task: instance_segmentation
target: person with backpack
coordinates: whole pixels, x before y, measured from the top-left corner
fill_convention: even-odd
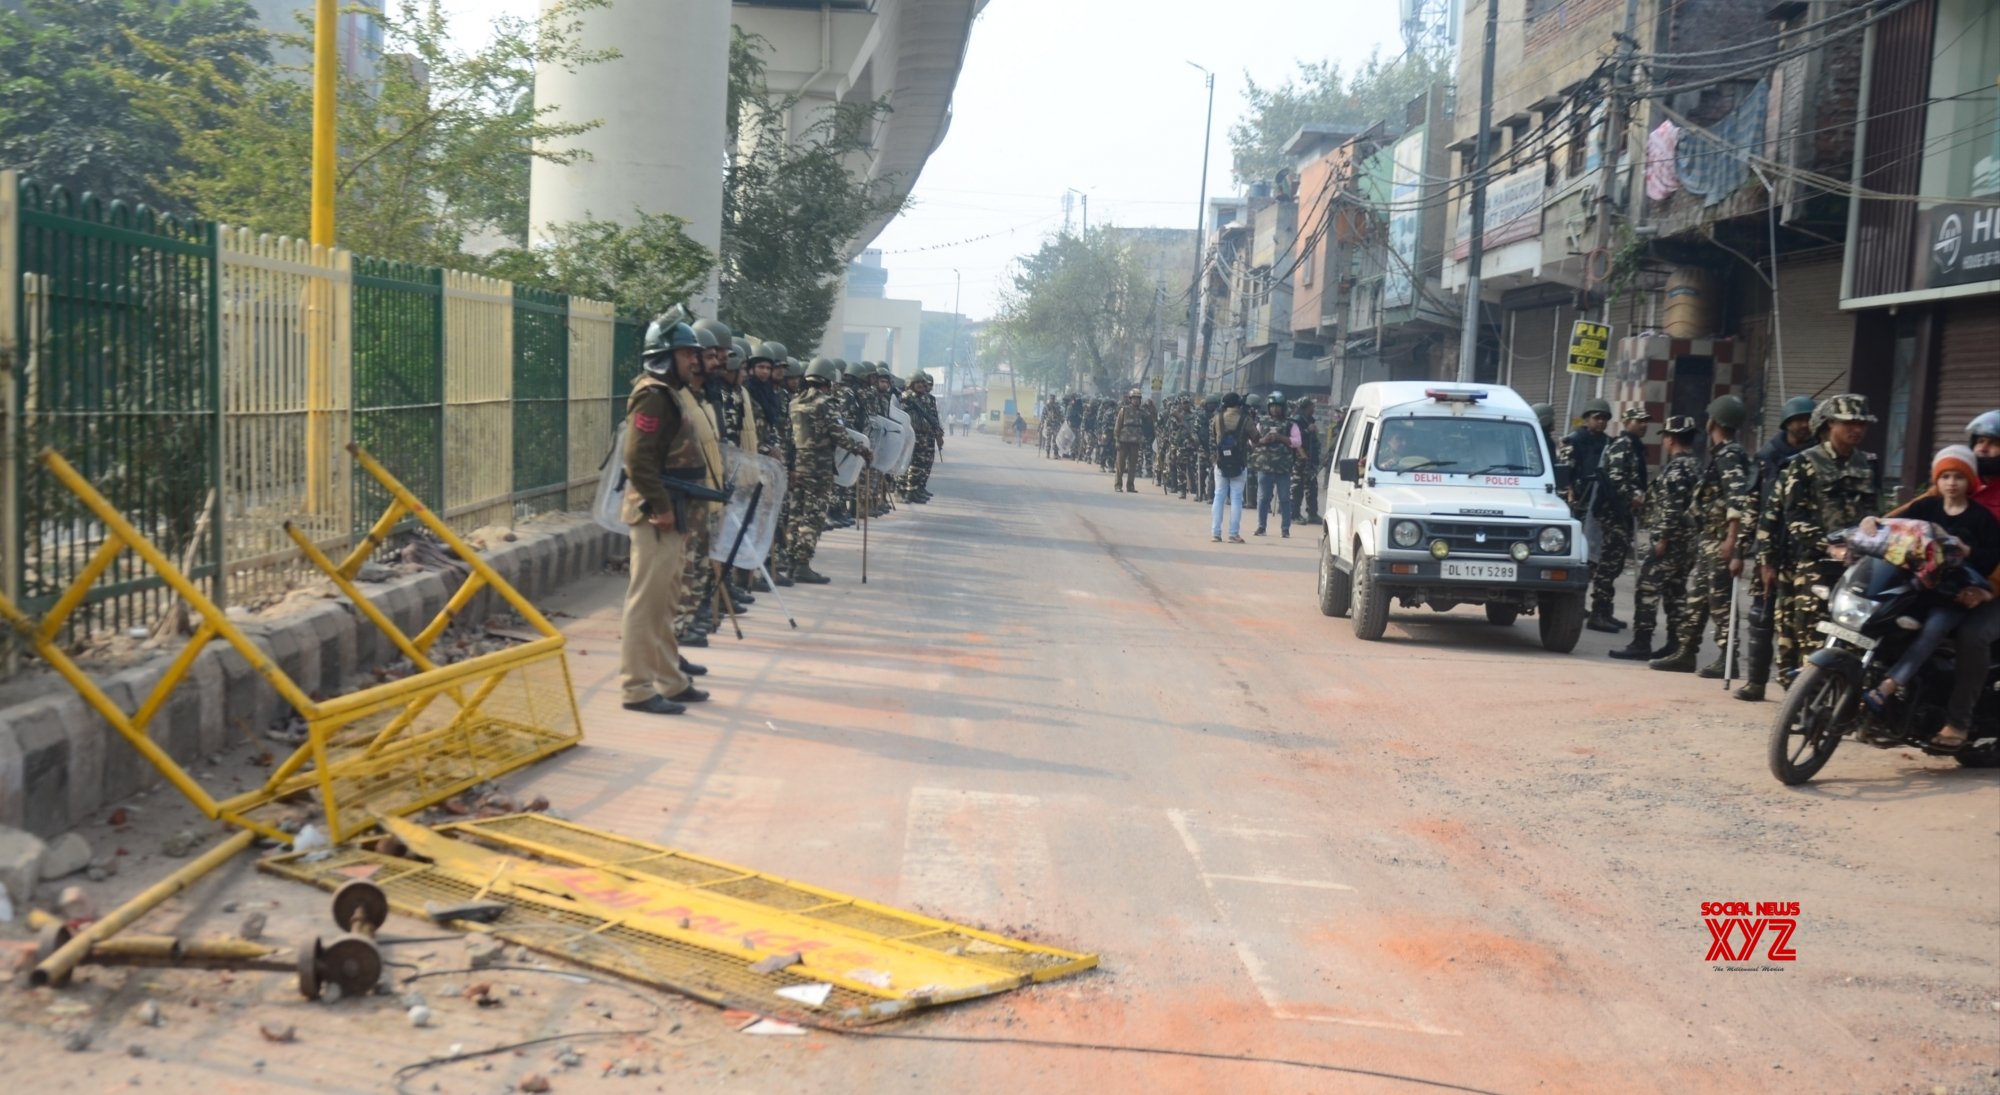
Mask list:
[[[1240,536],[1247,463],[1255,427],[1239,393],[1231,392],[1223,396],[1221,406],[1210,426],[1210,448],[1213,467],[1214,497],[1211,520],[1212,542],[1223,542],[1222,523],[1225,506],[1229,508],[1229,542],[1240,544],[1247,542]]]

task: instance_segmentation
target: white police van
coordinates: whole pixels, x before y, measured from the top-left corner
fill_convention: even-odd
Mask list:
[[[1319,608],[1328,616],[1351,616],[1354,634],[1370,642],[1384,635],[1391,599],[1404,607],[1446,611],[1460,605],[1482,605],[1491,624],[1510,627],[1521,614],[1537,616],[1543,647],[1567,654],[1579,639],[1585,616],[1588,545],[1563,496],[1568,469],[1559,467],[1531,408],[1516,392],[1501,386],[1405,382],[1364,383],[1355,393],[1321,477],[1324,524],[1318,579]]]

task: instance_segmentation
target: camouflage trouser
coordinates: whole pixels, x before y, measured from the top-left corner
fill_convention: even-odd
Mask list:
[[[1676,635],[1686,650],[1698,649],[1704,624],[1713,619],[1715,640],[1719,648],[1726,650],[1730,605],[1733,581],[1729,571],[1729,560],[1721,553],[1722,541],[1718,537],[1703,535],[1688,584],[1687,609]]]
[[[1292,504],[1295,521],[1302,523],[1318,523],[1320,519],[1317,508],[1318,502],[1318,486],[1317,477],[1310,473],[1302,474],[1295,472],[1291,484]]]
[[[1599,513],[1598,518],[1599,544],[1599,558],[1592,572],[1591,585],[1591,611],[1610,615],[1615,601],[1614,582],[1624,571],[1632,553],[1632,524],[1629,518],[1621,519],[1609,514]]]
[[[1670,539],[1664,556],[1654,554],[1652,537],[1643,537],[1642,560],[1639,573],[1632,626],[1636,635],[1649,635],[1653,633],[1661,606],[1665,608],[1667,633],[1676,635],[1680,632],[1687,604],[1685,582],[1695,559],[1690,545]]]
[[[773,535],[772,545],[767,558],[767,565],[773,577],[790,578],[790,563],[788,546],[790,539],[790,530],[794,522],[793,514],[795,510],[791,488],[788,480],[788,492],[781,502],[778,523]]]
[[[702,516],[694,520],[695,528],[689,538],[684,566],[681,596],[675,610],[675,628],[677,634],[686,635],[703,604],[713,600],[715,593],[714,568],[708,558],[713,536],[719,526],[720,510],[712,505],[701,505]]]
[[[910,467],[901,480],[901,489],[907,494],[924,491],[934,465],[935,442],[928,438],[920,438],[915,446]]]
[[[1826,618],[1827,604],[1811,592],[1813,577],[1810,568],[1788,568],[1780,569],[1773,596],[1773,623],[1776,647],[1773,671],[1780,674],[1801,668],[1806,655],[1823,644],[1823,637],[1818,634],[1815,626]]]
[[[835,490],[831,468],[807,467],[803,457],[798,472],[789,485],[787,503],[791,515],[783,553],[787,573],[793,575],[809,570]]]

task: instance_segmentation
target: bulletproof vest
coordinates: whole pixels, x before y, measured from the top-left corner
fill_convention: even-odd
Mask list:
[[[1818,509],[1814,517],[1820,529],[1829,531],[1851,527],[1876,509],[1875,475],[1871,455],[1858,449],[1843,464],[1826,445],[1818,445],[1800,456],[1809,466],[1802,472],[1810,477],[1812,503]]]

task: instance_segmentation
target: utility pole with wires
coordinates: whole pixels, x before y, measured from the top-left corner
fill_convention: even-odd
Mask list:
[[[1201,284],[1204,266],[1205,237],[1207,228],[1206,187],[1212,129],[1215,78],[1213,72],[1200,65],[1188,60],[1189,65],[1204,73],[1206,80],[1208,102],[1205,126],[1200,187],[1198,199],[1196,232],[1194,251],[1194,269],[1188,293],[1188,335],[1184,359],[1191,369],[1198,336],[1201,301]],[[1195,380],[1190,373],[1183,382],[1183,387],[1193,388]],[[1206,350],[1204,345],[1203,354],[1205,366]]]
[[[1606,255],[1607,279],[1609,275],[1609,252],[1613,239],[1611,222],[1619,203],[1614,200],[1618,163],[1625,148],[1625,136],[1634,68],[1633,58],[1637,45],[1638,0],[1626,0],[1625,25],[1620,41],[1619,57],[1607,101],[1602,177],[1599,185],[1595,252]],[[1611,324],[1611,293],[1607,285],[1598,287],[1603,291],[1600,322],[1608,328]],[[1577,395],[1578,377],[1572,373],[1570,405],[1573,411]],[[1595,395],[1602,397],[1604,380],[1602,373],[1596,378]]]
[[[1462,383],[1474,382],[1481,322],[1481,273],[1486,215],[1487,181],[1486,176],[1491,150],[1491,135],[1499,0],[1485,0],[1486,7],[1474,162],[1468,174],[1471,180],[1469,241],[1464,305],[1457,379]]]

